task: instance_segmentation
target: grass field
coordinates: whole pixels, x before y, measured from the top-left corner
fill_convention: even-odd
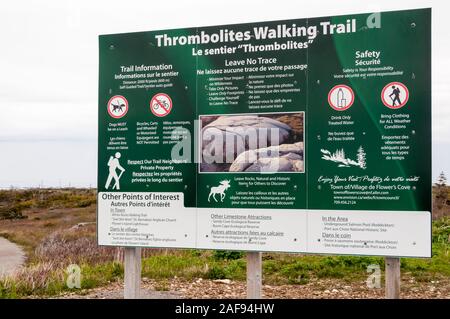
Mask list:
[[[28,256],[26,266],[13,276],[0,279],[0,298],[17,298],[35,295],[46,296],[56,295],[70,290],[65,284],[67,276],[66,269],[69,264],[79,264],[82,271],[82,288],[87,289],[106,285],[123,279],[123,267],[117,258],[118,249],[113,248],[97,247],[96,242],[95,190],[56,190],[0,191],[0,218],[15,216],[14,219],[0,219],[0,235],[23,247]],[[165,280],[175,277],[190,280],[195,278],[245,280],[246,265],[245,254],[238,252],[189,250],[145,249],[142,267],[142,277],[160,280],[161,284],[159,289],[165,290]],[[363,282],[367,277],[366,267],[371,264],[377,264],[384,270],[384,259],[375,257],[329,256],[265,253],[263,257],[263,269],[264,283],[272,285],[288,284],[301,285],[320,278],[333,278],[348,282]],[[413,279],[419,283],[440,280],[450,283],[450,218],[445,217],[433,222],[433,257],[429,259],[402,259],[402,275]]]

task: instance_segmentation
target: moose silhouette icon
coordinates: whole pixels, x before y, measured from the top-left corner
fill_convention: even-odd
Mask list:
[[[225,192],[227,189],[231,187],[230,182],[229,180],[222,180],[219,186],[212,187],[210,188],[210,192],[208,198],[208,202],[210,202],[211,195],[215,201],[218,202],[217,198],[214,196],[217,194],[221,195],[220,196],[220,200],[222,203],[226,195]]]

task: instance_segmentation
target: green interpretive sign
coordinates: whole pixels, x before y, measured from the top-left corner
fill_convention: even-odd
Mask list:
[[[413,10],[157,31],[103,35],[99,39],[98,227],[99,245],[142,247],[163,247],[420,257],[431,257],[431,9]]]

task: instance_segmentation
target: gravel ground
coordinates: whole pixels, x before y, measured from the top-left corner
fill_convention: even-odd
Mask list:
[[[142,298],[146,299],[185,298],[201,299],[214,298],[224,299],[239,298],[245,298],[246,287],[244,282],[227,280],[212,280],[198,279],[191,281],[182,280],[176,278],[164,281],[157,281],[144,278],[142,284]],[[275,286],[263,285],[263,297],[270,299],[274,298],[289,299],[322,298],[340,299],[345,298],[355,299],[364,298],[384,298],[384,289],[369,289],[364,282],[345,283],[341,280],[328,279],[312,280],[304,285],[281,285]],[[450,299],[450,277],[438,281],[424,282],[417,282],[411,278],[403,278],[401,297],[417,299]],[[66,299],[82,299],[86,298],[103,299],[118,299],[123,297],[123,283],[113,283],[108,286],[75,293],[69,293],[56,297]]]

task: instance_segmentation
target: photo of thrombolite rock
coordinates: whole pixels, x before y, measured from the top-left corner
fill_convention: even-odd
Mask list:
[[[300,173],[304,172],[304,112],[294,113],[272,113],[255,115],[251,114],[230,115],[222,116],[200,116],[201,129],[200,138],[201,153],[200,172],[228,172],[232,173],[249,172],[295,172]]]

